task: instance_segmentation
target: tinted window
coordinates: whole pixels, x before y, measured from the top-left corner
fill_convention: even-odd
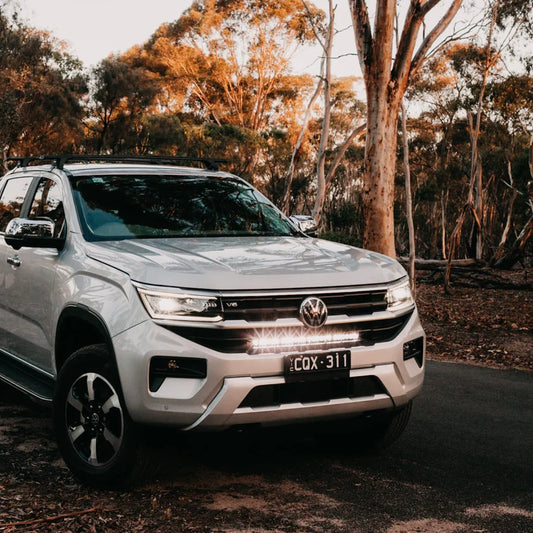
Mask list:
[[[50,179],[42,178],[39,182],[33,201],[30,212],[29,217],[31,219],[43,218],[52,220],[55,224],[55,236],[59,236],[63,228],[65,219],[60,185],[56,182]]]
[[[32,177],[22,177],[20,178],[13,178],[8,180],[4,189],[0,197],[0,232],[4,232],[10,220],[19,216],[21,211],[25,196],[32,181]]]
[[[152,176],[100,176],[77,178],[74,183],[74,194],[84,234],[87,240],[104,240],[134,238],[175,237],[209,237],[243,235],[291,235],[294,230],[279,211],[257,191],[246,183],[236,179],[206,177]]]

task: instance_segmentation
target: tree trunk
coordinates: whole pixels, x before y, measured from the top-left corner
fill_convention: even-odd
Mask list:
[[[511,229],[514,206],[519,191],[514,186],[514,182],[512,172],[511,161],[508,161],[507,167],[509,179],[509,184],[512,191],[507,214],[506,221],[498,247],[492,259],[491,263],[493,264],[504,257],[509,235]]]
[[[494,264],[495,267],[505,269],[511,269],[522,257],[527,244],[533,236],[533,214],[532,214],[524,226],[513,245],[510,249],[503,257],[499,257]],[[530,145],[529,162],[529,167],[532,179],[533,177],[533,137]],[[529,199],[528,204],[532,212],[533,213],[533,200]],[[512,177],[509,165],[509,174],[512,186]]]
[[[486,54],[480,93],[479,93],[476,110],[476,118],[475,127],[471,131],[472,152],[471,157],[471,178],[474,182],[474,208],[477,215],[474,221],[472,240],[472,247],[476,259],[481,260],[483,253],[482,233],[483,229],[483,202],[482,197],[483,193],[482,166],[478,143],[481,129],[481,121],[483,109],[483,102],[488,80],[488,76],[491,69],[494,65],[494,54],[492,48],[492,40],[494,28],[499,9],[500,0],[495,0],[492,7],[491,20],[486,49]]]
[[[448,201],[449,190],[447,190],[445,199],[444,197],[443,190],[441,193],[441,237],[442,257],[445,261],[447,259],[446,246],[446,209]]]
[[[334,28],[334,21],[335,15],[332,0],[329,0],[329,21],[327,39],[323,46],[323,52],[325,56],[324,101],[324,113],[319,147],[317,157],[317,190],[315,203],[312,214],[318,226],[320,226],[320,220],[326,193],[326,175],[325,168],[326,152],[329,139],[331,116],[331,109],[332,105],[331,100],[331,56],[333,44]]]
[[[285,214],[289,216],[292,183],[294,175],[294,169],[296,157],[302,145],[308,126],[312,109],[322,89],[324,73],[324,61],[323,59],[320,71],[320,78],[313,94],[309,102],[305,112],[304,119],[298,138],[293,150],[289,167],[286,177],[286,185],[285,192],[282,204],[282,209]]]
[[[402,140],[403,140],[403,157],[405,176],[406,215],[407,220],[409,243],[409,273],[411,290],[414,296],[416,292],[416,282],[415,259],[416,255],[415,232],[413,217],[410,168],[409,159],[409,145],[407,135],[407,126],[405,106],[402,101],[401,108]]]
[[[529,151],[529,168],[531,179],[533,179],[533,134],[531,137]]]
[[[368,112],[367,131],[365,151],[365,164],[363,198],[364,220],[364,248],[374,250],[395,258],[394,226],[394,186],[397,140],[397,110],[375,101],[368,101]]]

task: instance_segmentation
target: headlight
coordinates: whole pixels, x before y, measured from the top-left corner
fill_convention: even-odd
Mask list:
[[[415,303],[409,285],[409,280],[405,280],[387,289],[387,302],[388,304],[387,311],[397,311],[413,307]]]
[[[150,316],[155,319],[166,320],[185,320],[208,321],[217,321],[222,319],[221,306],[219,299],[215,297],[180,293],[160,292],[137,288],[140,296]]]

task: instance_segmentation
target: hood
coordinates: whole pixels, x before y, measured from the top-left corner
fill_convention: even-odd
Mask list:
[[[218,291],[317,288],[381,284],[396,280],[406,275],[405,271],[395,260],[380,254],[324,240],[300,237],[223,237],[219,238],[186,238],[109,241],[87,244],[87,256],[127,273],[133,281],[149,285]]]

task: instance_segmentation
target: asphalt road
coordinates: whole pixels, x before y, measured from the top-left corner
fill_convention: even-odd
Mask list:
[[[364,456],[349,452],[349,447],[338,442],[327,443],[296,431],[283,430],[245,434],[197,436],[185,442],[170,439],[156,446],[161,472],[150,484],[113,498],[114,506],[111,529],[102,529],[100,522],[91,522],[99,531],[131,528],[130,516],[141,517],[147,529],[165,531],[196,531],[276,533],[285,532],[333,533],[338,532],[443,532],[500,533],[533,531],[533,373],[495,370],[459,364],[428,362],[425,389],[415,403],[411,421],[401,440],[380,456]],[[48,468],[45,453],[56,454],[50,431],[46,420],[32,424],[32,410],[26,408],[16,419],[22,428],[41,427],[38,439],[45,452],[21,442],[28,430],[18,433],[17,450],[29,451],[41,468]],[[100,503],[102,495],[76,485],[57,460],[50,465],[49,476],[57,490],[56,498],[74,501],[94,497]],[[40,480],[32,481],[33,470],[21,470],[9,476],[26,476],[34,501],[38,501],[47,486]],[[0,441],[0,457],[9,440],[5,435]],[[0,488],[10,486],[0,474]],[[0,427],[11,427],[2,416],[4,396]]]
[[[242,455],[237,437],[221,453],[217,439],[195,455],[198,463],[205,464],[205,450],[211,458],[211,468],[229,474],[252,475],[260,478],[240,484],[239,476],[232,478],[240,487],[237,493],[226,492],[226,497],[216,494],[212,506],[229,514],[239,508],[239,498],[253,507],[258,506],[263,515],[277,521],[283,517],[280,531],[412,531],[533,532],[533,374],[489,369],[458,364],[429,362],[423,394],[416,400],[410,425],[399,442],[381,456],[364,456],[352,454],[332,443],[324,449],[323,444],[287,431],[263,435],[255,453]],[[254,499],[247,500],[263,483],[273,491],[264,506]],[[283,508],[296,511],[297,515],[280,517],[275,502]],[[255,526],[265,531],[267,523],[258,520]]]

